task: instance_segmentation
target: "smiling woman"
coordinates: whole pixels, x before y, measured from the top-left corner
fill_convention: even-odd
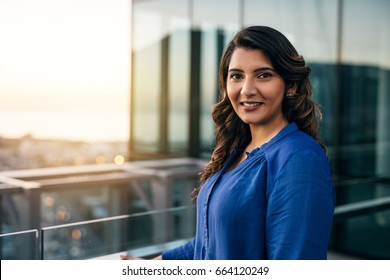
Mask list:
[[[104,140],[109,139],[124,140],[128,139],[128,108],[130,57],[130,32],[129,25],[130,9],[128,1],[114,0],[84,0],[56,1],[40,0],[34,1],[18,0],[0,2],[0,89],[0,119],[8,119],[0,124],[0,135],[5,136],[16,137],[31,133],[38,137],[45,137],[88,140]],[[38,113],[52,123],[63,123],[63,119],[57,117],[63,115],[70,115],[76,111],[88,116],[88,124],[77,118],[69,118],[64,126],[73,127],[74,135],[67,131],[53,128],[48,122],[39,122],[37,118],[30,117]],[[102,127],[100,119],[103,114],[112,127]],[[9,118],[15,111],[23,121],[17,121]],[[89,131],[88,135],[82,135],[79,131]],[[116,119],[119,115],[126,119]],[[120,127],[113,124],[120,123]]]

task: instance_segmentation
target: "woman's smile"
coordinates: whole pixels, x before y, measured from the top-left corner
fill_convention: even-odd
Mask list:
[[[242,106],[244,110],[253,110],[257,109],[262,105],[264,105],[264,102],[243,101],[244,102],[240,102],[240,106]]]

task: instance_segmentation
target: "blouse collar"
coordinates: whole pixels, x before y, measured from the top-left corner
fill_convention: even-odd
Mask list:
[[[298,127],[295,122],[291,122],[280,131],[279,131],[277,135],[275,136],[269,141],[251,151],[248,155],[249,157],[252,153],[253,154],[257,153],[258,150],[263,151],[275,143],[279,142],[282,139],[288,135],[298,130],[299,130]],[[232,158],[233,157],[234,158],[237,154],[241,153],[245,148],[246,147],[238,147],[233,150]]]

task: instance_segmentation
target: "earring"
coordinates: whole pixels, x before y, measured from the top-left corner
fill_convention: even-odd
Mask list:
[[[288,93],[287,92],[286,97],[291,97],[295,96],[296,93]]]

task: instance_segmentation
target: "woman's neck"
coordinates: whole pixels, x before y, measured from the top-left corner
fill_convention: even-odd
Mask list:
[[[251,136],[251,141],[247,147],[246,146],[246,151],[250,152],[251,151],[256,148],[259,147],[268,142],[279,133],[282,129],[288,125],[288,123],[285,119],[283,122],[280,122],[276,125],[258,126],[252,125],[250,126]]]

